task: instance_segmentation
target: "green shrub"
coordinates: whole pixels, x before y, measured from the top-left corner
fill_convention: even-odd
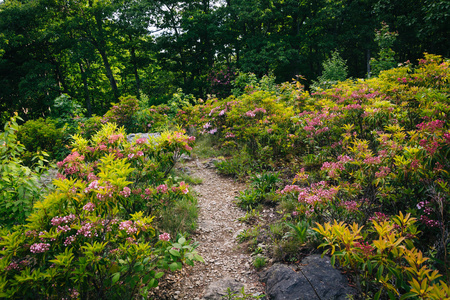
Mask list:
[[[143,133],[150,132],[161,132],[165,131],[169,129],[169,116],[167,115],[170,109],[167,105],[161,105],[159,106],[151,106],[153,107],[138,110],[132,117],[132,125],[129,129],[130,132],[139,132]]]
[[[112,103],[112,107],[108,110],[104,116],[104,119],[106,122],[115,123],[119,126],[124,126],[128,132],[132,132],[130,130],[133,125],[133,119],[134,114],[138,111],[139,106],[138,101],[135,97],[129,96],[123,96],[119,98],[120,103]]]
[[[266,258],[264,256],[256,255],[258,256],[254,257],[253,264],[254,267],[258,270],[266,266],[267,262],[266,263]]]
[[[17,140],[17,133],[20,128],[15,120],[22,119],[16,115],[4,126],[4,132],[0,133],[0,142],[1,148],[0,159],[1,163],[0,168],[0,226],[10,226],[23,223],[32,210],[33,204],[39,199],[41,191],[38,184],[40,174],[45,170],[43,157],[33,156],[31,159],[35,165],[33,169],[23,165],[21,158],[27,149]]]
[[[62,159],[68,152],[64,145],[68,142],[66,133],[64,128],[57,128],[56,120],[48,118],[46,119],[40,118],[36,120],[29,120],[19,127],[17,134],[18,140],[25,146],[26,150],[22,155],[25,164],[29,165],[33,164],[32,158],[40,152],[43,151],[49,155],[49,159]]]
[[[347,77],[347,68],[346,61],[344,61],[337,50],[331,54],[331,58],[322,63],[323,70],[322,75],[317,78],[317,82],[313,82],[312,89],[317,90],[318,88],[325,89],[331,88],[332,86],[340,81],[344,81]]]

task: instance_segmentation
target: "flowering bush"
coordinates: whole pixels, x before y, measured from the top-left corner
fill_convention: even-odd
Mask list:
[[[124,96],[119,98],[120,102],[118,104],[112,103],[112,106],[108,112],[104,115],[104,119],[106,122],[115,123],[128,129],[132,124],[132,118],[138,109],[139,108],[137,99],[131,96]]]
[[[111,298],[134,297],[138,292],[145,296],[147,289],[155,287],[164,270],[179,270],[184,262],[192,265],[194,261],[202,261],[188,240],[180,236],[173,239],[163,233],[157,237],[153,221],[158,210],[183,197],[191,197],[188,185],[183,182],[173,186],[162,182],[166,168],[175,161],[179,153],[188,152],[194,140],[178,132],[165,134],[154,142],[139,139],[130,144],[125,140],[124,129],[107,123],[90,141],[78,136],[74,137],[72,153],[58,164],[60,171],[59,178],[53,182],[57,189],[41,202],[37,202],[25,225],[10,230],[2,229],[0,243],[0,297],[13,298],[47,297],[52,298],[86,298],[90,297]],[[167,161],[161,165],[156,164],[157,160],[151,161],[153,157],[164,157]],[[150,185],[147,180],[152,174],[160,174]]]
[[[303,151],[297,152],[304,168],[296,176],[293,183],[279,192],[281,196],[297,200],[295,214],[300,218],[307,218],[320,224],[333,221],[352,221],[364,226],[372,215],[395,215],[405,211],[418,220],[416,224],[422,232],[417,234],[419,248],[434,260],[434,267],[445,272],[450,264],[448,259],[449,243],[448,237],[450,212],[449,207],[450,196],[448,184],[450,179],[449,168],[450,138],[448,101],[450,74],[448,62],[437,56],[426,54],[415,68],[410,64],[394,69],[382,72],[379,77],[355,82],[348,81],[337,84],[334,88],[312,94],[315,104],[292,118],[295,128],[295,137],[305,141]],[[403,270],[392,265],[392,276],[399,276]],[[404,282],[411,280],[409,288],[403,287],[404,291],[413,290],[413,276]],[[364,241],[370,244],[376,242],[370,236]],[[383,277],[385,281],[402,280]],[[410,244],[408,249],[417,253]],[[396,294],[385,285],[384,289]]]
[[[367,297],[372,297],[376,299],[387,296],[391,299],[397,298],[404,299],[410,298],[431,299],[448,299],[450,295],[450,286],[445,283],[438,271],[432,269],[424,263],[429,259],[413,246],[413,240],[419,234],[414,224],[417,220],[409,215],[400,214],[392,218],[377,216],[371,219],[370,227],[366,229],[355,223],[350,226],[341,222],[327,223],[323,225],[319,224],[314,230],[321,234],[325,241],[320,247],[326,247],[325,254],[331,249],[332,261],[338,260],[341,266],[349,270],[355,275],[357,288]],[[376,295],[371,294],[371,290],[377,290]]]
[[[149,108],[139,109],[134,115],[132,119],[133,124],[129,130],[131,132],[139,132],[143,133],[150,132],[162,132],[168,129],[169,121],[169,116],[167,115],[170,109],[167,105],[160,105],[158,106],[153,106]]]
[[[245,150],[254,158],[266,163],[271,161],[275,158],[283,157],[291,153],[295,153],[296,149],[293,145],[297,142],[291,139],[290,133],[294,132],[289,119],[294,115],[293,108],[277,101],[274,94],[262,91],[257,91],[251,94],[245,94],[236,99],[232,96],[221,101],[214,99],[210,99],[203,105],[199,105],[189,110],[185,110],[178,113],[178,118],[185,127],[193,126],[202,134],[215,136],[217,141],[222,148],[232,150]]]

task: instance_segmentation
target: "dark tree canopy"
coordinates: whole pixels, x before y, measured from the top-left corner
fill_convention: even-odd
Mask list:
[[[0,106],[3,118],[17,110],[27,119],[48,115],[54,99],[62,94],[66,94],[86,108],[89,115],[103,113],[119,96],[129,94],[139,97],[145,93],[153,103],[159,103],[181,87],[184,92],[200,97],[212,92],[210,79],[213,70],[224,69],[252,72],[259,76],[272,72],[279,82],[289,80],[296,75],[304,75],[310,83],[322,73],[322,64],[336,49],[347,63],[349,77],[366,77],[368,62],[378,51],[374,38],[375,31],[383,21],[399,34],[393,47],[396,61],[417,60],[425,51],[450,57],[450,1],[421,0],[417,1],[367,0],[310,1],[298,0],[228,0],[224,1],[200,0],[189,1],[155,0],[134,1],[130,0],[81,1],[41,0],[4,0],[0,5]]]

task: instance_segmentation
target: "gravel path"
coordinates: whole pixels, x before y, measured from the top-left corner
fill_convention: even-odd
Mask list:
[[[205,263],[196,263],[194,267],[185,268],[177,274],[170,274],[160,284],[158,295],[159,299],[185,299],[198,300],[204,297],[208,287],[212,283],[222,281],[226,278],[235,280],[244,284],[246,293],[258,294],[263,293],[264,288],[260,282],[252,265],[252,259],[236,241],[236,236],[248,226],[236,220],[246,214],[232,202],[239,192],[245,189],[245,184],[235,182],[231,179],[217,175],[214,170],[206,168],[203,162],[195,161],[187,164],[193,176],[201,178],[203,183],[193,187],[198,194],[198,202],[200,209],[197,231],[192,238],[200,243],[197,250],[204,259]]]

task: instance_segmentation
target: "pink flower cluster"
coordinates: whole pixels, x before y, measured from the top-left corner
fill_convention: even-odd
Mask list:
[[[444,136],[445,142],[446,144],[450,144],[450,132],[446,132],[448,133],[444,133],[443,138]]]
[[[252,118],[256,116],[254,112],[253,111],[249,111],[245,113],[245,116]]]
[[[368,165],[376,165],[381,163],[381,157],[377,156],[373,157],[366,157],[368,158],[364,159],[364,163]]]
[[[188,194],[189,190],[188,187],[189,189],[189,185],[187,184],[183,181],[181,181],[178,189],[184,194]]]
[[[91,190],[95,190],[99,188],[99,185],[98,180],[93,180],[95,181],[92,181],[89,185],[84,191],[86,193],[90,192]]]
[[[368,219],[368,221],[378,221],[376,222],[387,221],[389,219],[387,215],[383,213],[379,212],[375,212],[373,216]]]
[[[300,189],[298,197],[298,201],[302,203],[306,203],[312,205],[332,200],[337,193],[338,189],[334,187],[328,187],[327,183],[321,180],[320,182],[312,184],[310,188],[306,187]]]
[[[16,263],[14,262],[12,262],[4,269],[8,271],[13,270],[20,270],[20,266]]]
[[[42,253],[48,251],[50,248],[50,244],[46,243],[36,243],[32,245],[31,244],[30,251],[33,253]]]
[[[433,133],[437,130],[441,128],[442,128],[445,123],[444,121],[440,120],[435,120],[427,123],[421,123],[417,125],[416,125],[419,130],[423,131],[427,131],[431,133]]]
[[[227,135],[226,133],[225,138],[234,138],[235,136],[236,135],[231,132],[227,132]]]
[[[83,206],[83,210],[90,212],[94,211],[95,208],[95,204],[90,202],[87,203],[87,204]]]
[[[371,255],[374,250],[374,248],[367,242],[355,242],[355,244],[353,245],[355,248],[359,248],[363,253],[363,255],[367,257],[367,256]]]
[[[440,143],[439,145],[438,141],[428,141],[427,139],[423,139],[419,141],[419,145],[421,145],[430,155],[434,155],[439,148],[440,148]]]
[[[350,212],[354,212],[358,211],[359,206],[357,202],[355,201],[345,201],[341,203],[340,206],[346,209],[346,210]]]
[[[57,232],[66,232],[70,230],[71,230],[70,226],[66,225],[62,226],[60,224],[57,228]]]
[[[424,224],[427,226],[432,227],[439,227],[440,223],[439,221],[430,219],[430,218],[424,215],[422,215],[419,220]]]
[[[146,138],[141,138],[137,139],[135,143],[138,145],[143,144],[145,144],[147,140]]]
[[[346,106],[342,109],[347,110],[353,110],[360,109],[363,107],[359,104],[351,104]]]
[[[164,233],[159,235],[159,240],[165,241],[169,241],[170,240],[170,236],[169,233]]]
[[[166,184],[161,184],[163,185],[159,185],[157,188],[157,192],[162,193],[160,194],[164,194],[168,192],[168,188]]]
[[[345,170],[344,162],[337,161],[339,162],[324,162],[321,168],[322,172],[324,170],[328,172],[328,176],[332,177],[330,178],[335,178],[339,176],[339,171],[341,171]]]
[[[110,135],[108,138],[108,143],[111,144],[112,144],[118,140],[123,140],[124,138],[123,134],[118,134],[114,135]]]
[[[75,241],[76,237],[77,236],[70,236],[66,238],[64,242],[64,246],[66,246],[66,247],[70,245]]]
[[[382,166],[381,168],[380,166],[379,172],[375,172],[376,179],[377,178],[383,178],[390,174],[391,170],[390,168],[386,166]]]
[[[124,230],[130,235],[136,234],[138,229],[136,227],[133,223],[133,221],[129,220],[127,221],[121,222],[119,225],[119,230]]]
[[[53,218],[52,217],[51,224],[54,226],[58,226],[62,224],[66,224],[70,223],[76,219],[76,216],[72,214],[62,217],[59,217],[57,216]]]
[[[86,223],[77,231],[77,235],[82,235],[85,237],[91,238],[94,236],[98,236],[97,232],[95,230],[95,224],[93,223]]]
[[[71,289],[69,288],[68,290],[70,294],[69,295],[71,299],[77,299],[80,294],[79,293],[76,289]]]
[[[283,195],[294,192],[299,192],[303,190],[304,189],[299,186],[295,185],[287,185],[283,190],[279,191],[276,192]]]
[[[68,175],[71,175],[80,171],[82,167],[82,164],[85,158],[83,155],[81,155],[76,151],[71,154],[68,155],[63,161],[57,162],[57,166],[61,169],[65,166],[64,172]]]
[[[119,192],[120,195],[126,198],[130,196],[131,192],[131,189],[127,187],[123,187],[125,188],[123,190]]]

